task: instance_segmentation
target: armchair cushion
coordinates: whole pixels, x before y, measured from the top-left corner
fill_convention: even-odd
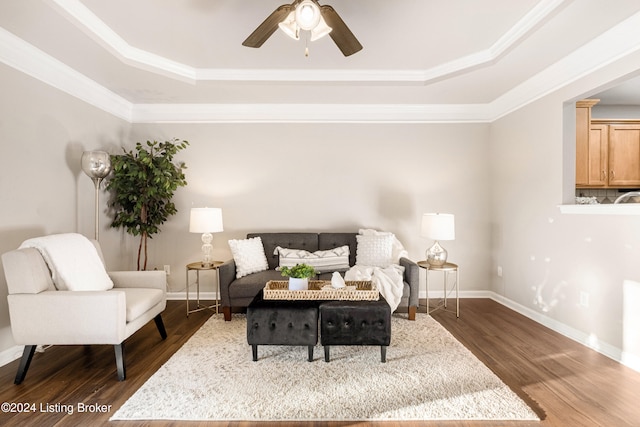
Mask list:
[[[136,319],[156,305],[162,302],[164,296],[164,292],[158,289],[130,288],[118,288],[118,291],[124,292],[126,296],[126,321],[129,322]]]
[[[51,276],[55,287],[59,290],[88,291],[103,291],[113,288],[113,284],[106,271],[103,263],[93,243],[83,235],[76,233],[64,233],[29,239],[23,242],[20,248],[35,248],[40,252],[51,271]]]

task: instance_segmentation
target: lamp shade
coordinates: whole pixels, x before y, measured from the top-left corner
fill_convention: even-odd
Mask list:
[[[219,208],[192,208],[190,212],[190,218],[189,231],[195,233],[214,233],[223,231],[223,223],[221,209]]]
[[[455,227],[454,216],[453,214],[431,213],[425,213],[422,218],[421,231],[421,236],[436,240],[455,240]]]

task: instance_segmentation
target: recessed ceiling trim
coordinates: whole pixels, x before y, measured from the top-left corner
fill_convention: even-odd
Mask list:
[[[189,66],[132,46],[128,43],[83,4],[78,0],[48,0],[51,4],[59,6],[55,9],[64,13],[71,21],[123,62],[142,69],[162,75],[192,82],[196,80],[196,72],[194,68]]]
[[[135,104],[131,121],[138,123],[311,123],[482,123],[490,121],[486,104],[459,105],[363,104],[162,104]]]
[[[169,77],[195,82],[200,80],[217,81],[288,82],[357,82],[389,84],[423,84],[495,61],[503,54],[521,40],[538,25],[546,20],[559,7],[571,0],[541,0],[524,16],[489,48],[426,70],[309,70],[289,69],[283,70],[195,68],[132,46],[123,39],[79,0],[48,0],[77,25],[98,41],[123,62],[137,67]]]
[[[291,104],[133,104],[9,32],[0,27],[0,61],[45,83],[118,117],[133,123],[167,123],[294,122],[335,123],[339,122],[368,123],[426,123],[489,122],[494,121],[546,95],[562,88],[616,61],[629,57],[634,60],[640,50],[640,11],[624,21],[489,104],[431,105],[387,105],[311,104],[307,105]]]
[[[490,105],[491,116],[496,120],[570,84],[611,64],[623,58],[628,57],[640,51],[640,12],[638,12],[565,57],[493,101]]]
[[[132,115],[132,104],[128,101],[56,59],[52,57],[11,33],[0,27],[0,62],[5,64],[30,76],[115,116],[130,122]]]

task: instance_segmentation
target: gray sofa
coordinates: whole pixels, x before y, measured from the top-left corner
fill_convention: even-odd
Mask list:
[[[236,266],[233,259],[226,262],[219,268],[220,286],[220,298],[225,320],[230,321],[233,308],[243,308],[247,306],[265,285],[270,280],[285,280],[276,269],[279,264],[278,255],[274,255],[275,248],[279,246],[284,248],[301,249],[313,252],[319,250],[327,250],[348,244],[350,252],[349,261],[350,266],[355,266],[357,242],[356,237],[357,233],[338,233],[324,232],[320,233],[294,232],[292,233],[249,233],[246,238],[260,237],[262,241],[269,266],[268,270],[255,273],[236,279]],[[404,268],[404,285],[403,296],[399,308],[408,311],[409,320],[415,320],[415,315],[418,304],[419,280],[419,269],[416,263],[406,258],[401,258],[400,263]],[[332,273],[325,273],[317,277],[322,280],[330,280]]]

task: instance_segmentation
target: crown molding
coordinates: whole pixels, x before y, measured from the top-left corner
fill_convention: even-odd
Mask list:
[[[451,123],[492,122],[518,109],[640,50],[640,11],[564,58],[490,103],[485,104],[429,105],[397,104],[378,104],[372,105],[354,104],[134,104],[123,98],[4,29],[0,27],[0,61],[47,84],[117,117],[132,123],[280,123],[285,122],[320,123]],[[369,78],[378,78],[373,70]]]
[[[136,104],[133,109],[132,122],[137,123],[468,123],[489,122],[486,105],[481,104],[469,105],[455,105],[363,104]]]
[[[498,98],[489,104],[490,115],[494,121],[537,100],[577,81],[622,59],[640,51],[640,11],[571,53],[565,57]]]
[[[9,66],[108,113],[131,123],[281,123],[288,122],[311,123],[402,123],[487,122],[486,106],[482,104],[470,105],[422,105],[400,104],[351,105],[347,104],[134,104],[111,91],[37,48],[0,27],[0,62]]]
[[[7,65],[85,102],[124,120],[131,122],[133,104],[56,59],[4,29],[0,26],[0,62]]]
[[[195,68],[143,50],[132,46],[114,31],[79,0],[48,0],[51,4],[84,31],[124,63],[168,77],[190,82],[205,81],[239,81],[268,83],[273,82],[354,82],[402,85],[403,84],[424,84],[493,62],[521,40],[538,25],[543,22],[558,8],[570,0],[541,0],[523,17],[491,46],[486,49],[426,70],[350,70],[252,69],[227,69]]]
[[[53,7],[64,15],[72,22],[104,47],[112,54],[128,65],[135,66],[144,70],[185,81],[192,82],[196,81],[196,70],[189,66],[132,46],[121,37],[82,3],[78,0],[47,0]]]

